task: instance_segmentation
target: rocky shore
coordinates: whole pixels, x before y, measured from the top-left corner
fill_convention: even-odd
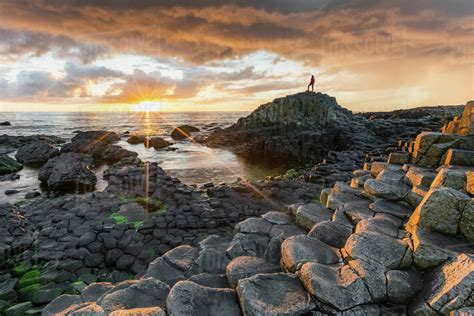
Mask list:
[[[0,204],[2,228],[0,235],[0,310],[7,315],[321,315],[329,314],[358,315],[388,314],[459,315],[474,313],[473,285],[474,281],[474,203],[474,102],[461,107],[417,109],[411,113],[354,114],[338,105],[335,99],[323,94],[303,93],[270,102],[229,128],[216,131],[202,142],[210,146],[225,146],[243,155],[274,159],[297,159],[309,166],[266,181],[242,181],[231,184],[189,186],[170,176],[157,164],[141,161],[136,154],[117,145],[118,135],[108,131],[80,132],[69,142],[49,136],[18,137],[0,136],[0,147],[3,153],[16,151],[16,160],[0,155],[0,170],[8,177],[24,165],[39,167],[39,177],[49,193],[15,204]],[[102,192],[94,191],[97,177],[91,170],[96,164],[108,164],[104,174],[109,186]],[[186,129],[186,138],[196,130]],[[176,141],[184,138],[175,133]]]

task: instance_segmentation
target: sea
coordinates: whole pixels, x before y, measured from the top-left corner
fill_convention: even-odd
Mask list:
[[[41,112],[34,113],[24,112],[0,112],[0,122],[7,121],[11,122],[12,126],[0,126],[0,134],[17,135],[33,135],[37,134],[54,135],[69,139],[73,137],[75,131],[102,130],[109,130],[121,135],[128,133],[144,134],[150,137],[159,136],[164,138],[173,143],[172,150],[145,148],[143,144],[133,145],[127,143],[127,138],[123,137],[118,144],[126,149],[137,152],[140,158],[144,161],[157,162],[170,176],[179,178],[183,182],[190,185],[194,184],[199,185],[209,182],[218,183],[233,183],[239,178],[251,180],[258,180],[270,175],[277,174],[283,171],[282,166],[251,162],[226,149],[210,148],[188,140],[178,141],[171,139],[169,135],[175,127],[186,124],[197,127],[205,134],[219,127],[224,128],[236,122],[240,117],[248,115],[248,112],[181,112],[177,113],[161,112]],[[27,191],[41,190],[37,175],[38,170],[26,167],[19,172],[20,176],[19,180],[0,182],[0,202],[14,202],[22,199]],[[98,178],[97,190],[104,190],[108,182],[102,178],[102,173],[108,166],[100,166],[95,170]],[[17,194],[6,196],[3,191],[11,189],[19,190]],[[15,153],[8,154],[13,157]]]

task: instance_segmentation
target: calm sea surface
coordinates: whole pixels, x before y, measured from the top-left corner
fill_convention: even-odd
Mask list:
[[[234,181],[239,177],[253,179],[260,179],[267,175],[278,173],[280,169],[273,167],[253,164],[227,150],[210,148],[187,141],[174,141],[169,136],[172,130],[177,126],[185,124],[196,126],[204,132],[210,132],[213,128],[230,126],[248,112],[183,112],[179,113],[139,112],[124,112],[116,113],[100,112],[26,113],[10,113],[0,112],[0,121],[10,121],[13,126],[0,126],[0,134],[17,135],[24,135],[43,134],[59,136],[70,139],[76,130],[111,130],[116,132],[120,135],[126,132],[145,134],[151,136],[160,136],[174,143],[175,151],[148,149],[141,145],[129,145],[124,137],[118,144],[125,148],[137,152],[142,160],[155,161],[172,176],[177,177],[187,184],[200,184],[208,182],[218,183],[223,182],[229,183]],[[0,202],[17,200],[23,197],[25,192],[38,189],[37,170],[26,168],[20,172],[21,180],[0,182]],[[12,196],[6,196],[2,193],[7,189],[17,189],[22,192]],[[104,181],[99,181],[97,190],[101,190],[108,184]],[[102,166],[97,171],[99,178],[106,167]]]

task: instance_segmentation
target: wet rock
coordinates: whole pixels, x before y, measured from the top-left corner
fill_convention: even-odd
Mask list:
[[[0,122],[0,126],[11,126],[11,122],[5,121],[4,122]]]
[[[58,155],[59,155],[59,150],[55,147],[49,143],[45,141],[39,141],[30,143],[20,148],[16,154],[15,157],[18,161],[28,166],[39,167],[43,165],[50,159]]]
[[[146,136],[142,135],[131,135],[127,140],[128,143],[133,144],[145,144],[146,140]]]
[[[91,169],[93,163],[90,156],[73,153],[65,153],[51,159],[40,169],[38,176],[39,180],[47,184],[50,189],[56,191],[76,192],[91,191],[93,190],[97,181],[95,174]]]
[[[91,140],[104,142],[110,144],[117,142],[121,139],[120,138],[115,132],[107,131],[78,131],[75,136],[71,139],[72,142],[85,140],[89,141]]]
[[[257,274],[278,272],[281,271],[280,267],[267,262],[263,259],[256,257],[242,256],[234,259],[227,265],[226,270],[227,279],[229,284],[231,288],[235,288],[239,280],[250,277]]]
[[[305,290],[295,275],[282,273],[274,273],[272,274],[258,274],[249,278],[242,279],[238,282],[237,291],[241,307],[244,315],[302,315],[308,313],[316,307],[309,295]]]
[[[317,239],[306,236],[296,236],[286,239],[281,246],[282,264],[285,269],[292,272],[298,270],[301,265],[308,261],[317,262],[325,264],[331,264],[339,262],[341,260],[340,255],[337,249],[331,247]]]
[[[136,152],[130,151],[116,145],[107,145],[103,151],[100,156],[100,160],[104,162],[110,163],[114,163],[119,161],[125,158],[135,158],[139,155]]]
[[[152,278],[145,278],[147,279],[142,279],[137,283],[123,289],[105,295],[100,303],[105,312],[109,313],[113,311],[123,309],[142,308],[158,306],[160,307],[164,306],[166,298],[169,292],[169,286],[162,282]]]
[[[20,192],[19,190],[12,189],[10,190],[5,190],[4,194],[7,195],[12,195],[16,194]]]
[[[6,155],[0,155],[0,175],[3,175],[17,172],[23,168],[23,165],[15,160],[11,158]]]
[[[232,316],[241,314],[235,291],[231,289],[212,288],[199,285],[193,282],[187,281],[180,281],[172,288],[167,299],[166,304],[168,315],[172,316],[191,315],[203,315],[216,316],[227,315]]]
[[[303,265],[300,271],[299,277],[306,289],[310,293],[322,302],[330,305],[340,310],[345,310],[363,304],[372,303],[372,299],[362,279],[347,265],[340,266],[338,265],[325,265],[317,263],[309,262]]]
[[[37,197],[41,195],[41,193],[36,191],[32,191],[25,194],[25,199],[32,199]]]
[[[171,137],[174,139],[185,139],[189,137],[191,133],[200,131],[199,129],[193,126],[187,125],[181,125],[173,130],[171,134]]]
[[[146,147],[152,147],[156,149],[159,149],[167,147],[173,144],[160,137],[154,137],[149,139],[145,142]]]

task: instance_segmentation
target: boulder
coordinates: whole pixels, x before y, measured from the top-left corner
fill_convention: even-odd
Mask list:
[[[315,238],[333,247],[340,248],[344,247],[345,243],[348,238],[352,233],[352,228],[343,224],[337,222],[331,221],[325,221],[315,225],[308,234],[309,237]]]
[[[85,302],[94,302],[98,300],[101,296],[114,287],[115,286],[110,283],[106,282],[100,282],[96,283],[93,283],[84,288],[81,293],[81,299]]]
[[[145,146],[148,148],[152,147],[156,149],[159,149],[167,147],[171,145],[171,143],[160,137],[154,137],[145,141]]]
[[[45,141],[38,141],[36,142],[32,142],[20,148],[16,154],[15,157],[18,161],[28,166],[39,167],[43,165],[51,158],[59,155],[59,150],[55,147],[49,143]]]
[[[368,179],[364,184],[364,190],[371,195],[389,200],[402,200],[407,194],[410,189],[411,188],[400,181],[380,181],[373,179]]]
[[[11,158],[6,155],[0,155],[0,175],[3,175],[17,172],[23,168],[23,165],[15,160]]]
[[[406,305],[412,302],[418,293],[422,288],[422,279],[420,274],[414,270],[391,270],[386,273],[387,283],[387,290],[388,298],[389,302],[396,304],[401,304]]]
[[[254,276],[240,280],[237,287],[237,291],[241,307],[244,315],[304,315],[308,313],[316,307],[308,293],[305,290],[295,275],[282,273],[274,273],[272,274],[258,274]]]
[[[100,156],[100,159],[102,162],[111,163],[111,164],[119,161],[125,158],[136,158],[138,155],[138,153],[131,151],[125,149],[119,146],[115,145],[107,145],[102,152]]]
[[[154,260],[149,266],[145,276],[155,278],[164,282],[171,286],[180,280],[185,279],[185,275],[199,255],[198,250],[192,246],[182,245],[167,252],[161,257]]]
[[[227,315],[228,316],[241,315],[240,310],[235,291],[231,289],[213,288],[199,285],[193,282],[187,281],[180,281],[172,288],[166,301],[167,312],[169,316],[195,315],[198,316],[204,315],[215,316]]]
[[[74,137],[72,138],[71,142],[86,140],[89,141],[99,141],[110,144],[117,142],[121,139],[120,138],[115,132],[109,131],[78,131]]]
[[[374,202],[369,205],[369,208],[373,211],[377,213],[383,213],[395,216],[403,219],[408,216],[412,213],[412,208],[408,205],[399,202],[397,203],[383,199],[378,198]]]
[[[469,200],[468,196],[454,189],[450,188],[440,187],[429,191],[428,193],[423,199],[409,219],[407,226],[419,226],[434,231],[450,235],[456,235],[459,230],[459,223],[464,206]]]
[[[127,140],[128,143],[133,144],[145,144],[147,137],[143,135],[131,135]]]
[[[318,300],[339,310],[346,310],[358,305],[372,303],[373,301],[362,279],[351,269],[349,265],[326,265],[312,262],[308,262],[303,265],[300,271],[299,276],[307,291],[317,298]]]
[[[312,203],[308,204],[304,204],[298,207],[296,214],[296,223],[301,227],[307,230],[309,230],[316,224],[321,222],[330,220],[332,216],[333,212],[328,209],[324,207],[319,203]]]
[[[81,297],[78,295],[74,295],[64,294],[56,298],[43,308],[42,315],[44,316],[48,316],[65,315],[69,312],[77,309],[79,305],[83,303]]]
[[[398,227],[391,221],[380,217],[376,218],[365,219],[359,222],[356,227],[355,232],[356,233],[371,232],[375,232],[383,234],[392,237],[396,238],[398,235]]]
[[[195,261],[193,265],[197,266],[198,273],[206,272],[211,273],[220,274],[225,273],[225,268],[229,261],[230,261],[226,254],[227,250],[229,246],[229,240],[224,237],[216,235],[212,235],[202,240],[199,244],[199,254]]]
[[[91,169],[93,165],[93,162],[90,156],[73,153],[65,153],[51,159],[39,170],[38,179],[47,185],[52,191],[71,192],[82,192],[94,190],[97,180],[95,174]]]
[[[388,269],[395,269],[400,267],[408,250],[408,245],[404,241],[375,232],[363,231],[365,232],[352,234],[347,241],[344,250],[352,259],[359,259],[367,261],[374,261],[379,264]]]
[[[270,238],[266,236],[257,234],[247,234],[237,233],[229,245],[226,251],[227,255],[232,259],[241,256],[251,256],[264,257]]]
[[[231,288],[235,288],[239,280],[250,277],[257,274],[278,272],[281,271],[279,266],[269,263],[263,259],[256,257],[245,256],[241,256],[234,259],[227,265],[226,270],[226,274],[228,282]]]
[[[191,133],[200,131],[199,129],[193,126],[187,125],[182,125],[178,127],[177,127],[172,131],[171,136],[174,139],[184,139],[189,138]]]
[[[428,269],[436,266],[451,258],[456,256],[456,251],[467,251],[461,245],[466,244],[462,241],[446,235],[430,231],[417,226],[410,228],[411,237],[413,245],[413,260],[416,266],[421,269]]]
[[[428,277],[420,293],[413,304],[409,307],[409,313],[415,315],[430,315],[436,313],[447,315],[451,312],[464,307],[472,301],[472,286],[474,283],[474,263],[473,258],[465,254],[461,254],[435,269]]]
[[[235,226],[235,230],[240,233],[249,234],[257,234],[267,236],[272,226],[272,224],[266,220],[262,218],[249,218],[239,223]]]
[[[0,126],[11,126],[11,122],[5,121],[4,122],[0,122]]]
[[[283,225],[292,224],[293,222],[290,216],[284,213],[276,211],[271,211],[273,212],[268,212],[261,216],[264,219],[269,222],[273,224]]]
[[[144,278],[135,284],[120,290],[115,291],[105,295],[99,303],[106,313],[109,313],[113,311],[122,309],[143,308],[159,306],[160,307],[164,307],[166,298],[167,298],[169,291],[169,286],[162,282],[153,278]]]
[[[397,164],[401,165],[409,163],[411,159],[411,156],[409,152],[391,152],[389,156],[387,162],[393,164]]]
[[[287,271],[295,272],[303,264],[308,261],[317,262],[325,264],[330,264],[339,262],[341,259],[339,252],[336,248],[331,247],[317,239],[302,235],[303,236],[295,236],[288,238],[283,242],[281,247],[282,265]]]

